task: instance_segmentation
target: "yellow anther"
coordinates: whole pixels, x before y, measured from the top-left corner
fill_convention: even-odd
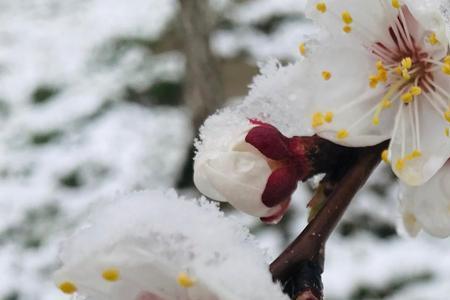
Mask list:
[[[372,75],[370,76],[369,77],[369,86],[372,88],[376,88],[378,84],[379,81],[378,76]]]
[[[306,54],[306,47],[305,43],[300,43],[299,46],[299,51],[301,54],[301,55],[305,56]]]
[[[396,74],[401,75],[402,75],[402,68],[399,66],[394,69],[394,70]]]
[[[342,15],[342,19],[344,23],[348,25],[352,23],[353,21],[352,17],[350,13],[351,12],[345,11],[343,11],[341,17]]]
[[[104,280],[112,282],[118,281],[120,278],[120,272],[118,269],[114,268],[107,268],[109,269],[105,269],[102,273],[102,276]]]
[[[418,86],[412,86],[409,91],[413,96],[418,96],[422,93],[422,89]]]
[[[448,56],[447,56],[443,59],[444,63],[450,65],[450,55]]]
[[[333,120],[334,116],[333,112],[329,112],[325,113],[324,119],[327,123],[331,123]]]
[[[325,2],[320,2],[316,4],[316,8],[319,12],[324,13],[327,11],[327,6]]]
[[[378,70],[383,69],[381,70],[385,70],[385,68],[382,61],[381,62],[380,60],[376,62],[376,66]]]
[[[373,117],[372,121],[373,125],[377,126],[378,124],[379,126],[380,120],[378,116],[374,116],[376,117]]]
[[[328,80],[330,79],[332,75],[331,72],[327,71],[323,71],[322,74],[322,76],[324,80]]]
[[[385,163],[389,163],[389,150],[387,149],[385,149],[382,153],[381,155],[382,159]]]
[[[387,80],[387,76],[388,77],[387,71],[380,69],[378,70],[378,74],[377,76],[379,80],[379,81],[384,82],[388,81]]]
[[[179,273],[177,278],[177,282],[180,286],[185,288],[189,288],[194,286],[196,281],[186,273],[184,272],[180,272],[182,273]]]
[[[400,1],[398,0],[392,0],[391,3],[393,8],[398,9],[399,9],[401,5],[400,6]]]
[[[382,105],[383,109],[386,109],[392,107],[392,101],[391,101],[388,99],[383,99],[382,101]]]
[[[444,117],[446,121],[450,122],[450,110],[448,110],[444,113]]]
[[[341,131],[340,129],[337,133],[336,137],[339,139],[344,139],[348,137],[349,136],[349,132],[347,130],[343,129]]]
[[[445,63],[442,67],[441,69],[443,73],[448,74],[446,75],[450,75],[450,63]]]
[[[408,71],[409,70],[405,68],[405,69],[402,70],[402,76],[405,80],[409,80],[411,77]]]
[[[412,68],[412,59],[410,57],[406,57],[401,60],[401,65],[403,68],[410,69]]]
[[[343,27],[343,31],[346,33],[350,33],[352,31],[352,27],[348,25],[346,25]]]
[[[404,159],[398,159],[395,165],[396,170],[401,171],[405,168],[405,165],[406,163]]]
[[[411,157],[414,158],[418,158],[422,156],[422,152],[419,150],[415,150],[411,153]]]
[[[440,42],[437,38],[436,33],[433,32],[428,35],[428,41],[431,45],[435,45],[440,43]]]
[[[66,294],[72,294],[76,292],[77,290],[77,288],[75,284],[69,281],[64,281],[66,282],[63,282],[58,286],[61,291]]]
[[[445,128],[445,129],[444,133],[446,137],[450,137],[450,128]]]
[[[405,93],[401,96],[401,100],[406,104],[407,104],[411,103],[413,99],[413,95],[409,92],[406,93]]]
[[[317,112],[313,114],[312,119],[312,127],[315,128],[323,125],[324,123],[324,116],[321,112]]]

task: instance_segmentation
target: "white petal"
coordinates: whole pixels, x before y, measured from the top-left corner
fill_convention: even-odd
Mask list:
[[[211,184],[210,180],[208,176],[209,172],[208,171],[208,158],[203,158],[197,157],[194,162],[194,173],[193,177],[194,179],[194,183],[198,190],[204,195],[211,199],[218,201],[225,202],[227,201],[220,192],[215,189]],[[218,153],[217,156],[221,156],[221,153]]]
[[[410,193],[408,189],[410,187],[406,185],[402,185],[399,197],[400,203],[399,207],[401,215],[401,224],[407,233],[412,237],[416,237],[422,229],[421,225],[418,221],[415,215],[414,210],[414,202],[410,198]]]
[[[445,21],[442,9],[443,1],[441,0],[404,0],[404,2],[408,7],[413,15],[426,30],[433,31],[437,36],[438,40],[444,43],[448,44],[447,31],[448,27]],[[448,3],[446,5],[448,8]]]
[[[55,275],[57,285],[68,280],[78,288],[78,296],[96,300],[157,300],[142,296],[146,294],[159,296],[158,300],[186,299],[211,300],[249,300],[266,299],[283,300],[287,299],[278,285],[273,283],[268,267],[261,252],[257,248],[247,230],[235,221],[223,216],[217,206],[202,200],[189,200],[181,199],[173,192],[150,191],[131,194],[123,199],[102,204],[95,209],[88,223],[83,225],[63,246],[61,255],[62,267]],[[180,273],[185,273],[195,281],[194,286],[187,289],[180,286],[177,280]],[[113,268],[120,271],[118,281],[107,281],[102,276],[103,270]],[[258,285],[258,290],[254,289],[253,284]]]
[[[444,238],[450,236],[450,164],[446,164],[433,178],[423,185],[418,187],[403,186],[404,194],[402,201],[406,201],[410,202],[410,211],[421,225],[425,231],[434,236]]]
[[[321,0],[308,0],[306,12],[308,17],[312,19],[327,31],[333,35],[340,36],[345,36],[356,42],[357,40],[362,45],[369,46],[376,41],[382,41],[386,44],[391,42],[386,37],[388,31],[389,25],[393,18],[396,12],[387,1],[369,0],[362,1],[360,0],[329,0],[325,1]],[[343,32],[342,28],[345,25],[342,20],[341,15],[345,11],[349,11],[353,19],[352,28],[352,32],[348,34]],[[316,9],[316,5],[321,2],[327,3],[327,11],[322,13]],[[381,5],[382,1],[387,5]]]
[[[334,118],[332,122],[316,128],[316,131],[320,136],[342,145],[351,146],[368,146],[377,144],[389,138],[393,124],[393,113],[392,109],[384,111],[381,115],[379,126],[372,125],[373,113],[369,113],[380,101],[384,93],[384,88],[373,89],[369,88],[369,76],[374,73],[376,60],[370,57],[368,51],[362,47],[354,46],[339,45],[338,41],[332,40],[310,55],[309,60],[309,77],[300,79],[307,81],[312,92],[311,99],[313,103],[310,115],[316,112],[334,112]],[[344,139],[337,138],[337,132],[343,129],[349,130],[349,136]],[[323,80],[322,71],[328,71],[332,74],[330,80]],[[357,101],[361,103],[349,106],[349,103]]]
[[[272,172],[267,162],[262,155],[246,152],[234,152],[223,153],[215,159],[211,159],[206,162],[204,166],[203,171],[213,189],[220,193],[221,197],[238,209],[249,214],[260,217],[266,216],[271,214],[273,210],[264,205],[261,198],[269,177]]]
[[[403,169],[398,169],[396,164],[399,159],[402,159],[417,147],[414,146],[414,129],[409,121],[408,108],[403,108],[403,116],[405,119],[405,131],[402,130],[401,126],[396,135],[392,137],[391,150],[391,157],[393,170],[400,179],[410,185],[420,185],[429,180],[444,164],[450,158],[450,138],[444,134],[445,128],[449,125],[444,119],[442,115],[438,114],[424,97],[423,95],[417,99],[419,119],[420,145],[421,156],[410,160],[406,160]],[[402,142],[404,142],[405,153],[402,152]]]

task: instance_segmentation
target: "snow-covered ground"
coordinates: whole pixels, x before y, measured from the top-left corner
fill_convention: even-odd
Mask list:
[[[102,0],[13,0],[0,2],[0,299],[65,299],[49,278],[57,263],[58,243],[95,202],[132,190],[173,185],[191,138],[188,116],[183,109],[171,107],[144,106],[126,100],[126,89],[143,89],[160,80],[181,81],[184,71],[184,58],[180,52],[171,51],[155,54],[147,47],[124,47],[118,41],[129,40],[156,41],[174,20],[177,9],[176,0],[132,0],[124,1]],[[367,188],[361,192],[345,217],[344,223],[328,244],[325,277],[327,299],[447,299],[450,292],[450,260],[448,240],[437,240],[424,235],[411,239],[395,235],[394,228],[397,218],[395,192],[396,186],[389,184],[392,178],[386,170],[380,169]],[[315,29],[303,19],[302,11],[304,1],[286,0],[219,1],[211,1],[231,26],[219,28],[212,38],[213,48],[223,58],[235,57],[244,51],[251,62],[263,61],[273,57],[288,60],[297,58],[297,44]],[[304,185],[296,194],[291,216],[284,225],[289,235],[283,237],[274,227],[257,228],[257,234],[262,246],[267,247],[270,255],[276,256],[288,239],[292,239],[305,223],[305,207],[310,192]],[[242,221],[255,227],[256,221],[243,216]]]

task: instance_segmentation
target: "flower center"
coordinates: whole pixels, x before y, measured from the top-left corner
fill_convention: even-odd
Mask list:
[[[399,171],[406,169],[408,163],[422,156],[421,133],[421,123],[426,122],[421,111],[426,105],[436,112],[436,117],[442,120],[442,132],[435,138],[443,138],[448,139],[450,135],[450,87],[444,84],[443,76],[450,75],[450,58],[447,39],[440,41],[437,34],[429,30],[414,17],[407,5],[395,0],[387,1],[379,0],[380,4],[383,8],[389,21],[383,34],[379,35],[368,30],[346,11],[341,14],[341,18],[346,27],[352,25],[354,30],[342,30],[347,34],[352,34],[362,41],[362,45],[368,50],[369,54],[375,61],[373,70],[368,79],[368,85],[374,92],[366,91],[359,96],[333,111],[323,112],[317,112],[312,115],[311,125],[315,128],[323,127],[324,131],[331,127],[336,130],[336,140],[348,139],[358,127],[368,125],[366,120],[371,120],[371,126],[378,126],[382,120],[382,115],[384,111],[395,108],[397,112],[388,115],[394,116],[392,132],[390,133],[391,143],[383,155],[385,161],[390,161],[392,157],[392,143],[399,144],[401,149],[400,154],[396,153],[395,169]],[[333,128],[334,119],[341,119],[346,112],[362,104],[367,105],[367,112],[348,122],[346,128]],[[330,72],[325,71],[321,74],[324,80],[328,80],[332,77]],[[317,5],[316,9],[321,13],[325,13],[328,8]],[[336,12],[329,12],[336,18]],[[391,8],[386,4],[390,2]]]
[[[404,82],[397,87],[398,90],[412,85],[417,87],[415,90],[417,94],[419,88],[425,92],[435,89],[431,85],[434,79],[433,73],[436,65],[446,64],[446,62],[437,62],[433,60],[433,55],[425,50],[427,42],[430,47],[437,47],[441,46],[434,32],[430,32],[425,39],[415,35],[408,29],[413,26],[417,35],[423,31],[420,25],[410,12],[406,5],[398,10],[399,13],[388,29],[388,35],[389,39],[383,42],[376,42],[370,49],[373,55],[379,59],[376,65],[377,69],[377,74],[370,76],[370,87],[375,88],[380,82],[390,84],[397,82]],[[407,104],[413,99],[405,99]]]

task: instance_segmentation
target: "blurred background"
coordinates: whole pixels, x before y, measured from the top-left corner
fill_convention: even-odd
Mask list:
[[[89,209],[95,202],[134,190],[161,187],[175,187],[183,194],[197,194],[192,185],[192,142],[198,127],[207,115],[224,106],[245,96],[252,77],[258,72],[257,63],[275,57],[285,63],[298,59],[298,43],[315,28],[303,16],[304,0],[126,0],[0,0],[0,300],[65,299],[53,285],[49,276],[58,264],[58,242],[85,217]],[[355,200],[327,247],[324,281],[327,300],[389,299],[450,299],[450,245],[447,240],[437,240],[424,235],[411,239],[398,235],[395,225],[398,219],[395,182],[386,167],[380,167],[367,186]],[[266,226],[253,219],[227,209],[248,225],[271,257],[276,257],[306,224],[306,204],[311,194],[310,184],[303,184],[295,194],[292,209],[279,226]]]

